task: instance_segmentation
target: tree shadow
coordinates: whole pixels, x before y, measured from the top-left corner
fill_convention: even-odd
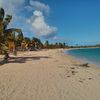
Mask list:
[[[33,61],[43,59],[47,59],[52,57],[44,56],[37,56],[35,57],[8,57],[10,58],[6,61],[4,60],[0,61],[0,66],[5,64],[12,63],[26,63],[28,61]]]

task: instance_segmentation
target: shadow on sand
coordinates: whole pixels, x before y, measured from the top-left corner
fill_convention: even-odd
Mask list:
[[[9,57],[8,61],[2,60],[0,62],[0,66],[5,64],[12,63],[26,63],[26,61],[33,61],[43,59],[47,59],[51,57],[43,56],[37,56],[35,57]]]

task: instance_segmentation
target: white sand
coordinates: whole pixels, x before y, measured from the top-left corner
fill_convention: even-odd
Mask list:
[[[46,51],[42,51],[34,52],[36,51],[31,52],[27,52],[22,54],[19,54],[16,58],[9,61],[11,63],[4,64],[0,66],[0,100],[100,100],[100,69],[90,67],[88,68],[83,68],[79,66],[76,66],[74,65],[80,63],[76,61],[71,57],[67,55],[66,57],[62,52],[62,50],[44,50]]]

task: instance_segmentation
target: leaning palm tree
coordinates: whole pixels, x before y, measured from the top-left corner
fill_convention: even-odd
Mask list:
[[[7,44],[9,41],[10,40],[11,40],[14,42],[13,38],[12,40],[11,38],[12,33],[16,32],[15,33],[17,32],[19,35],[20,33],[22,37],[20,38],[23,38],[23,35],[21,29],[12,28],[8,29],[7,28],[7,27],[10,22],[12,18],[12,16],[10,15],[6,15],[6,18],[5,16],[5,12],[3,8],[0,8],[0,51],[4,53],[5,55],[4,59],[7,60],[8,60],[9,56],[9,51],[8,53],[9,49]],[[10,36],[10,39],[9,38]]]

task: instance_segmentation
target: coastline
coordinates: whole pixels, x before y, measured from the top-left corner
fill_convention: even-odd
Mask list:
[[[77,57],[73,55],[72,55],[69,53],[67,52],[71,50],[84,49],[94,49],[92,48],[70,48],[72,49],[67,49],[64,51],[65,55],[68,55],[72,57],[73,58],[75,59],[73,60],[79,61],[81,63],[88,63],[91,67],[98,68],[99,70],[100,66],[98,63],[97,63],[89,60],[81,57]]]
[[[12,100],[59,100],[100,100],[100,93],[99,95],[100,87],[100,70],[96,70],[98,69],[94,67],[84,67],[80,66],[81,63],[83,63],[76,60],[76,59],[69,55],[65,55],[64,53],[64,49],[57,49],[53,50],[47,50],[27,52],[22,53],[18,53],[17,57],[8,61],[10,62],[1,66],[0,67],[0,99],[5,100],[3,99]]]

